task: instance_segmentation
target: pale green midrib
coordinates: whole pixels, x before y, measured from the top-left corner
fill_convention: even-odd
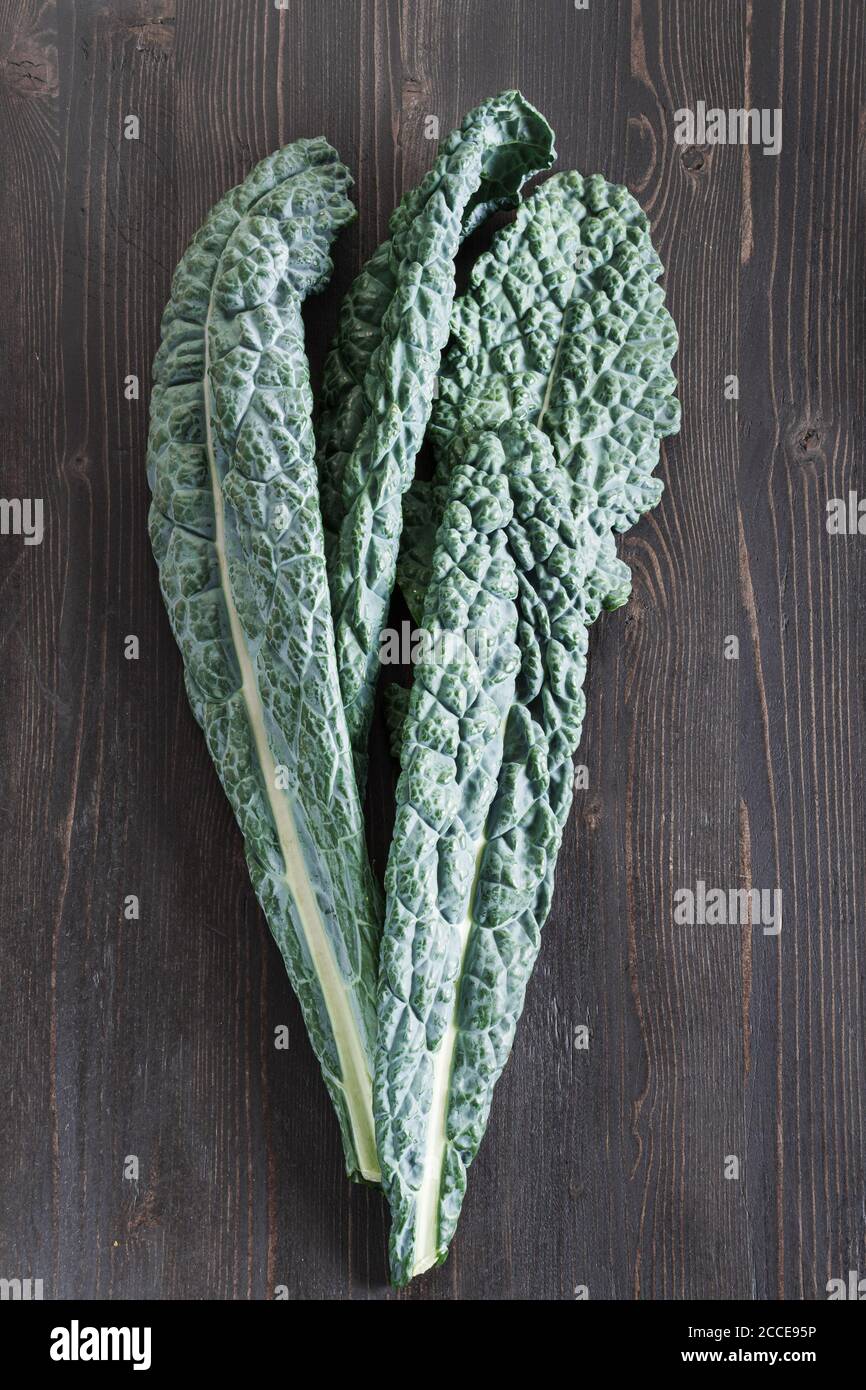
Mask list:
[[[465,914],[457,929],[460,935],[460,951],[453,1005],[443,1040],[433,1057],[433,1094],[428,1121],[423,1174],[415,1206],[415,1239],[413,1243],[414,1258],[412,1277],[423,1273],[437,1263],[440,1254],[438,1213],[441,1194],[442,1176],[447,1148],[447,1123],[456,1043],[459,1030],[457,1024],[465,958],[474,923],[474,907],[481,866],[488,839],[486,832],[490,811],[488,807],[478,839],[472,881]],[[501,718],[498,739],[504,747],[505,730],[510,712],[510,702]]]
[[[374,1134],[371,1068],[334,955],[308,873],[290,806],[276,788],[276,764],[269,745],[258,683],[234,602],[225,550],[225,529],[223,495],[215,460],[211,411],[209,334],[212,300],[211,296],[204,326],[204,376],[203,387],[207,453],[214,501],[215,525],[214,543],[218,558],[221,586],[229,618],[232,639],[242,678],[242,693],[286,870],[283,877],[295,906],[321,989],[339,1059],[342,1079],[338,1084],[345,1097],[359,1171],[366,1180],[378,1183],[381,1179]]]
[[[416,1201],[413,1277],[426,1271],[435,1265],[439,1257],[439,1208],[443,1170],[447,1146],[447,1121],[455,1050],[458,1033],[457,1020],[464,963],[473,924],[472,910],[483,854],[488,842],[483,831],[477,847],[472,883],[465,915],[458,927],[460,935],[460,952],[452,1011],[441,1045],[433,1057],[433,1092],[428,1123],[424,1170]],[[432,1160],[425,1160],[432,1152]]]

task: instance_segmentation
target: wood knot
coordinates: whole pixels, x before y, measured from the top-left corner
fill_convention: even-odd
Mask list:
[[[802,417],[791,421],[786,433],[786,450],[792,464],[808,471],[814,471],[824,460],[827,449],[828,429],[826,422],[818,419],[804,419]]]
[[[55,97],[59,89],[57,47],[51,34],[44,32],[16,35],[10,50],[0,62],[0,72],[8,88],[18,96],[27,97]]]
[[[694,174],[699,173],[710,166],[709,146],[698,146],[690,145],[684,147],[681,156],[682,163],[687,172]]]
[[[67,458],[65,465],[65,472],[72,477],[85,479],[89,477],[91,472],[91,462],[85,454],[79,452]]]
[[[136,49],[140,51],[150,50],[167,54],[173,49],[175,38],[175,0],[113,0],[112,4],[106,7],[106,19],[123,32],[134,36]]]

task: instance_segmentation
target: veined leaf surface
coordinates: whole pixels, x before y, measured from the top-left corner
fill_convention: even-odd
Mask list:
[[[341,689],[362,795],[366,778],[367,744],[379,662],[378,643],[392,593],[402,522],[402,497],[412,481],[416,455],[423,439],[455,292],[454,260],[462,240],[494,209],[515,205],[524,181],[553,162],[553,135],[544,118],[517,92],[505,92],[479,105],[444,142],[436,162],[419,186],[406,195],[390,220],[390,239],[380,246],[352,286],[342,308],[337,334],[325,367],[318,435],[318,461]]]

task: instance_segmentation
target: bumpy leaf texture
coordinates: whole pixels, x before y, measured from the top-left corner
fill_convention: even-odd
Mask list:
[[[434,384],[447,336],[455,288],[454,259],[462,241],[494,209],[515,206],[524,180],[552,164],[553,134],[543,117],[517,92],[505,92],[480,104],[444,142],[436,162],[421,184],[404,198],[390,220],[390,239],[379,247],[344,300],[335,341],[326,362],[317,434],[319,475],[341,688],[361,794],[366,783],[367,745],[379,663],[379,639],[391,599],[402,524],[402,497],[412,481],[416,456],[428,422]]]
[[[177,267],[154,366],[148,469],[153,498],[149,525],[165,603],[184,661],[188,696],[243,834],[247,861],[257,894],[285,962],[338,1116],[349,1173],[371,1180],[379,1178],[371,1108],[379,908],[365,850],[364,830],[337,673],[318,495],[301,306],[305,296],[324,287],[332,268],[328,249],[338,229],[355,215],[346,193],[352,180],[326,141],[302,140],[265,159],[213,209]]]
[[[498,684],[498,730],[486,719],[482,780],[475,786],[467,773],[477,761],[476,706],[489,685],[484,670],[455,673],[448,661],[427,666],[411,688],[402,736],[397,825],[388,868],[374,1102],[383,1179],[392,1210],[391,1273],[398,1284],[444,1259],[459,1216],[469,1169],[486,1127],[494,1086],[507,1060],[551,899],[556,859],[572,797],[572,758],[582,731],[587,629],[601,611],[627,601],[631,575],[615,554],[615,538],[659,499],[662,484],[653,478],[661,437],[678,429],[679,411],[670,364],[678,339],[656,280],[661,271],[644,215],[625,189],[573,173],[553,177],[527,201],[474,269],[469,291],[457,302],[433,420],[439,460],[432,484],[415,484],[409,504],[400,582],[425,623],[446,622],[457,636],[476,586],[486,582],[488,553],[497,555],[497,575],[513,571],[517,586],[515,611],[498,610],[499,651],[515,643],[520,658],[511,699],[505,681]],[[495,505],[475,501],[469,522],[459,507],[495,482]],[[432,550],[426,538],[434,511],[444,516]],[[442,583],[466,598],[463,606],[441,600]]]

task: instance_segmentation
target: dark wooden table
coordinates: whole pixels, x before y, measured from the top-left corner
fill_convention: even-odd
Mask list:
[[[43,1278],[46,1297],[265,1299],[282,1284],[293,1298],[387,1298],[383,1200],[344,1181],[334,1121],[284,971],[253,897],[235,825],[189,710],[147,540],[145,454],[149,369],[174,264],[210,205],[264,154],[300,135],[326,134],[355,171],[360,220],[339,242],[334,283],[309,316],[311,357],[320,363],[343,289],[385,233],[389,211],[435,158],[424,117],[437,115],[444,135],[485,94],[518,85],[555,126],[560,164],[627,183],[651,218],[679,331],[683,432],[663,450],[664,501],[621,545],[634,574],[633,600],[594,631],[582,760],[590,771],[568,827],[546,939],[449,1262],[399,1297],[569,1299],[584,1285],[593,1299],[823,1299],[828,1280],[864,1270],[864,974],[865,536],[827,534],[827,501],[864,487],[864,215],[866,7],[854,0],[588,0],[321,0],[94,0],[6,0],[0,7],[0,319],[3,348],[0,424],[3,496],[44,498],[44,543],[1,536],[2,746],[0,1276]],[[675,892],[697,884],[783,890],[783,930],[674,924]],[[675,142],[675,111],[697,105],[782,109],[783,149]],[[393,780],[380,735],[371,792],[375,863],[382,871]],[[289,1025],[289,1051],[272,1046],[278,1024]],[[127,896],[140,899],[140,920],[124,919]],[[139,139],[123,138],[126,116],[138,116]],[[588,1051],[573,1045],[580,1024],[591,1029]]]

